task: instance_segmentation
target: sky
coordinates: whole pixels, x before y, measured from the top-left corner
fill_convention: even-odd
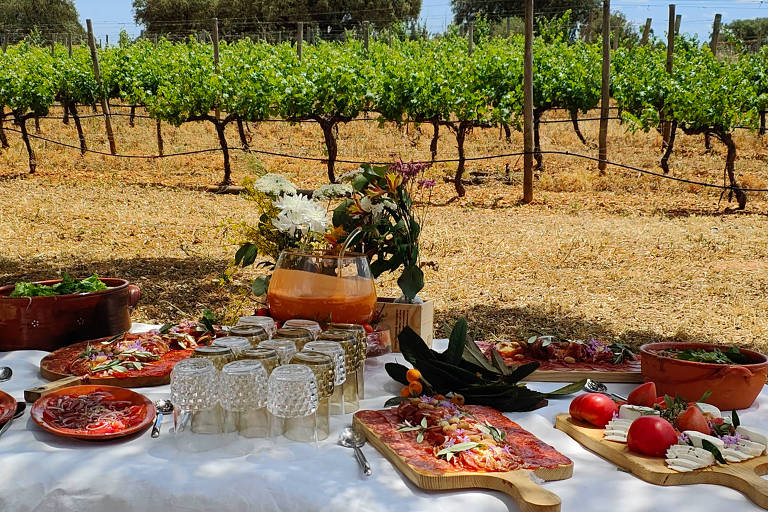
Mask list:
[[[695,34],[702,40],[709,40],[713,20],[716,13],[722,14],[724,23],[737,19],[768,17],[768,0],[676,0],[676,13],[682,15],[681,32]],[[134,24],[132,0],[74,0],[84,26],[86,17],[92,19],[96,36],[101,39],[108,34],[110,41],[116,41],[120,30],[125,29],[132,36],[138,36],[142,29]],[[612,0],[611,5],[612,10],[624,13],[628,20],[638,26],[644,25],[646,18],[652,18],[652,28],[656,36],[662,37],[667,27],[668,3],[657,0]],[[450,0],[422,0],[421,18],[430,32],[442,32],[452,19]]]

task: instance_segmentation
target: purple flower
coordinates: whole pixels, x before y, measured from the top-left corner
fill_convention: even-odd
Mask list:
[[[734,446],[738,445],[739,441],[744,438],[738,433],[732,435],[727,435],[720,438],[724,443],[727,448],[730,448]]]
[[[404,181],[406,181],[417,176],[432,164],[426,162],[422,163],[418,163],[413,161],[407,162],[402,161],[402,159],[399,159],[390,166],[390,170],[397,173],[403,177]]]
[[[456,442],[455,439],[450,437],[447,437],[443,445],[444,449],[445,448],[452,446],[457,443]]]
[[[688,436],[686,434],[682,433],[679,435],[678,436],[678,442],[684,444],[690,444],[690,440]]]
[[[437,404],[437,400],[432,397],[430,397],[426,395],[419,396],[419,400],[423,403],[431,405]]]
[[[436,181],[433,179],[419,179],[417,182],[418,186],[421,187],[425,189],[429,189],[433,188],[436,184]]]
[[[506,443],[501,449],[501,451],[504,455],[508,457],[512,457],[514,455],[510,449],[508,444],[507,446]]]
[[[457,437],[456,435],[456,440],[462,443],[469,442],[470,440],[468,435],[458,435]]]

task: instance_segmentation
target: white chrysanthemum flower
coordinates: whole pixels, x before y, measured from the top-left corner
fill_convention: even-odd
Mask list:
[[[318,187],[313,193],[312,198],[315,200],[323,201],[346,196],[353,192],[352,186],[347,183],[338,183],[336,184],[329,184]]]
[[[296,186],[280,174],[268,173],[256,180],[253,185],[255,189],[265,194],[276,197],[285,194],[295,194],[297,190]]]
[[[273,226],[282,232],[295,236],[297,232],[301,235],[311,232],[322,233],[327,230],[329,223],[325,209],[319,204],[302,195],[284,195],[277,200],[274,204],[281,211],[278,215],[272,222]]]
[[[363,196],[361,200],[360,201],[360,205],[362,209],[366,212],[371,212],[373,208],[372,199],[368,196]]]
[[[371,211],[374,222],[378,222],[385,214],[385,203],[378,203],[373,205]]]
[[[344,183],[350,183],[358,176],[362,175],[364,171],[361,167],[357,169],[344,173],[338,177],[338,181]]]

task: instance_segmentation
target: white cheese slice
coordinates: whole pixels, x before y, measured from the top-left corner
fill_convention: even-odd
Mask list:
[[[671,469],[680,472],[688,472],[693,471],[693,469],[681,466],[675,465],[668,465],[669,469]]]
[[[707,450],[688,445],[673,445],[667,450],[666,457],[670,459],[683,459],[695,462],[701,466],[698,467],[707,467],[715,462],[713,454]]]
[[[632,425],[633,420],[625,419],[615,418],[611,420],[610,420],[608,424],[608,425],[613,426],[624,426],[627,428]]]
[[[619,411],[619,418],[622,419],[634,420],[642,416],[647,415],[659,415],[659,411],[657,411],[651,408],[647,407],[625,404],[620,406]]]
[[[736,432],[747,438],[751,441],[764,445],[768,445],[768,431],[759,428],[740,425],[736,428]]]
[[[706,440],[713,444],[716,447],[721,450],[725,448],[724,442],[718,438],[696,431],[687,430],[683,432],[691,441],[695,447],[703,448],[702,440]]]
[[[664,460],[668,466],[678,466],[687,468],[692,469],[698,469],[704,467],[706,467],[699,462],[681,458],[673,458]]]
[[[726,460],[730,462],[740,462],[748,459],[753,458],[748,455],[739,451],[732,449],[726,448],[721,450],[721,453]]]
[[[627,433],[627,429],[607,429],[603,431],[605,437],[606,436],[622,436],[626,437]]]
[[[697,402],[696,404],[703,414],[708,414],[714,418],[718,418],[722,417],[721,411],[716,406],[706,403]]]
[[[760,443],[744,439],[741,439],[737,444],[738,451],[746,453],[754,457],[761,455],[765,450],[766,446]]]
[[[626,436],[614,435],[608,435],[604,437],[605,440],[618,442],[622,443],[626,443],[628,441],[627,440]]]

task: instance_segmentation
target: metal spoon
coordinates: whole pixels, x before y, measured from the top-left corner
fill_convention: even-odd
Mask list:
[[[12,421],[22,416],[23,415],[27,405],[26,402],[18,402],[16,410],[12,418],[8,419],[0,428],[0,435],[2,435],[9,427]]]
[[[606,385],[600,382],[591,379],[587,379],[583,389],[589,392],[600,393],[606,395],[619,401],[627,401],[627,398],[620,395],[609,392]]]
[[[168,400],[159,400],[155,402],[156,412],[156,419],[152,428],[151,437],[155,438],[159,437],[160,433],[160,428],[164,414],[168,414],[172,412],[174,408],[173,404]]]
[[[10,379],[11,378],[13,373],[11,368],[6,366],[2,366],[4,367],[0,367],[0,382],[6,381]]]
[[[353,448],[357,460],[365,476],[370,476],[372,472],[371,467],[361,449],[360,449],[366,442],[365,437],[360,433],[356,431],[351,427],[347,427],[341,432],[337,443],[344,447]]]

